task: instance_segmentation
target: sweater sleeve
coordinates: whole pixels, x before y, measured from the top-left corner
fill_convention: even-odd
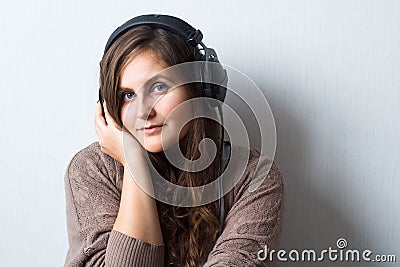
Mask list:
[[[275,163],[268,159],[260,157],[260,167],[255,173],[255,168],[257,163],[253,160],[248,167],[249,170],[234,188],[234,199],[233,204],[226,217],[222,233],[216,241],[203,267],[214,266],[273,266],[274,263],[267,260],[258,259],[258,252],[267,246],[268,250],[275,249],[278,244],[281,228],[282,215],[284,207],[284,192],[282,175]],[[258,181],[259,185],[255,191],[250,192],[249,187],[251,181]],[[259,155],[259,152],[252,150],[252,156],[255,153]]]
[[[69,246],[65,261],[64,267],[92,266],[164,266],[164,245],[150,244],[134,238],[112,229],[118,213],[121,194],[116,185],[117,168],[115,160],[102,152],[97,141],[77,153],[70,162],[64,176],[66,204],[67,229]]]

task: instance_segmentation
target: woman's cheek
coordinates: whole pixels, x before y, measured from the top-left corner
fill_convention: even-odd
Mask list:
[[[133,116],[128,114],[127,111],[127,107],[123,107],[121,111],[121,120],[126,128],[127,128],[129,132],[135,136],[137,132],[136,129],[135,124],[135,120]]]

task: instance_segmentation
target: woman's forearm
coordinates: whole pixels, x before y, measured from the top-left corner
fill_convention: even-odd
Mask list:
[[[137,239],[144,241],[151,244],[163,244],[163,239],[158,216],[157,207],[154,199],[142,190],[134,180],[127,168],[124,168],[124,174],[122,191],[119,211],[116,220],[114,224],[113,229]],[[141,171],[140,175],[148,176],[146,177],[141,176],[141,179],[146,179],[142,181],[150,181],[150,176],[148,171]]]

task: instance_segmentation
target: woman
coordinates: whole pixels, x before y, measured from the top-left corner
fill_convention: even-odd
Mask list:
[[[273,162],[269,173],[254,170],[261,156],[257,149],[250,149],[244,170],[237,170],[243,173],[232,190],[228,192],[222,201],[225,207],[223,213],[218,201],[192,207],[175,206],[156,199],[142,187],[151,188],[153,175],[149,168],[149,163],[167,180],[177,185],[188,187],[195,187],[205,185],[217,179],[221,168],[220,129],[218,123],[205,118],[196,118],[185,123],[193,110],[184,107],[175,112],[173,111],[183,103],[200,96],[197,83],[174,86],[153,77],[170,66],[195,60],[198,47],[193,46],[177,34],[157,25],[139,25],[129,29],[116,38],[107,48],[100,63],[100,93],[105,99],[103,107],[99,102],[96,108],[95,127],[99,140],[84,148],[75,155],[68,166],[65,177],[67,223],[69,247],[64,266],[213,266],[265,266],[270,263],[257,259],[257,252],[265,247],[276,248],[280,230],[283,206],[283,186],[281,173]],[[185,171],[170,163],[165,152],[176,142],[186,159],[195,160],[201,156],[198,143],[205,138],[209,138],[217,144],[217,152],[215,158],[207,168],[196,172]],[[252,179],[265,177],[263,182],[253,193],[246,189]],[[231,144],[224,142],[222,150]],[[152,163],[146,161],[146,154]],[[241,150],[232,145],[232,149]]]

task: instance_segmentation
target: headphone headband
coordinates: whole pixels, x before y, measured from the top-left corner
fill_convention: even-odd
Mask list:
[[[191,46],[195,46],[199,44],[202,40],[203,36],[200,30],[197,30],[187,23],[181,19],[167,15],[151,14],[149,15],[143,15],[135,17],[129,20],[119,27],[113,32],[109,38],[105,47],[104,53],[108,52],[107,51],[114,41],[116,39],[125,32],[130,29],[137,26],[146,25],[155,25],[166,30],[172,31],[188,42]]]
[[[223,102],[226,95],[226,87],[206,82],[207,81],[218,81],[225,85],[227,84],[227,74],[225,69],[219,64],[209,65],[208,62],[215,63],[219,63],[217,55],[214,49],[206,47],[202,42],[203,35],[200,30],[196,29],[181,19],[173,16],[156,14],[149,14],[145,15],[141,15],[130,19],[113,31],[106,44],[104,51],[104,55],[114,42],[117,39],[123,34],[129,30],[135,27],[144,25],[153,26],[172,32],[178,35],[190,45],[197,48],[192,61],[204,61],[205,63],[203,68],[200,73],[200,77],[205,81],[196,83],[195,87],[200,96],[206,96]],[[214,104],[207,103],[211,108],[215,106]],[[99,90],[99,98],[102,102],[102,97]],[[201,47],[196,47],[198,45]]]

